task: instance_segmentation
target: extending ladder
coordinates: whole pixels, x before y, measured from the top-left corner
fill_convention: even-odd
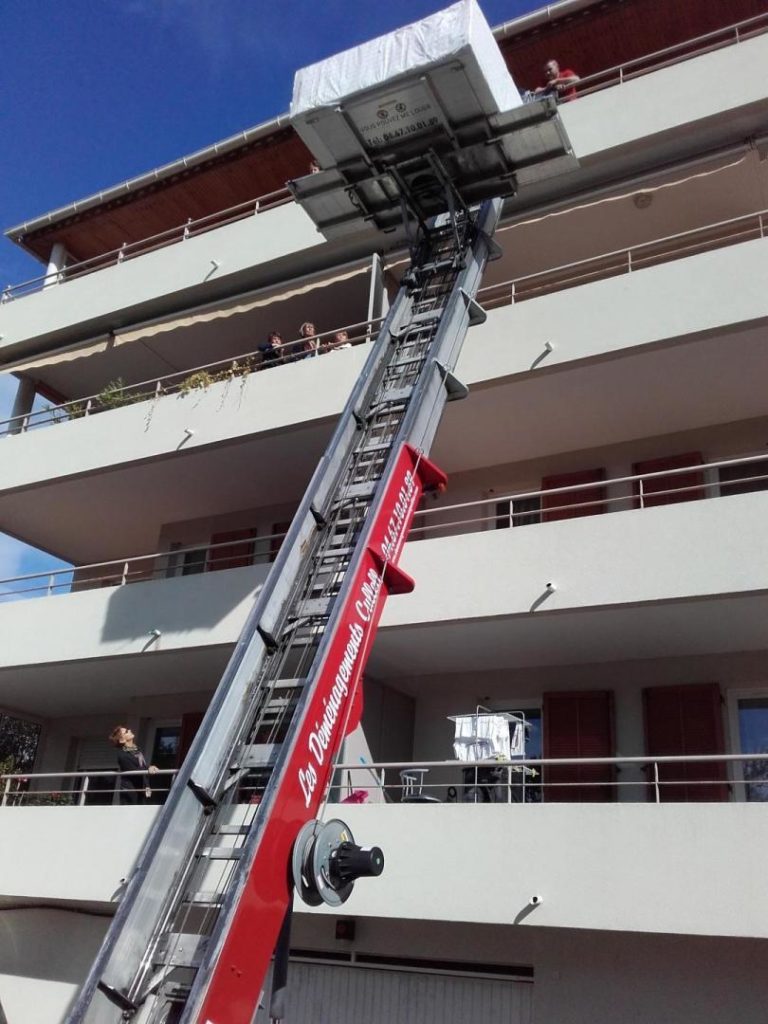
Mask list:
[[[387,594],[407,591],[413,584],[396,565],[422,492],[443,486],[445,479],[427,457],[446,400],[467,394],[452,373],[469,326],[486,318],[475,298],[487,259],[496,251],[492,239],[502,204],[495,198],[470,211],[465,206],[435,218],[422,235],[398,293],[237,644],[194,743],[149,834],[101,950],[67,1019],[70,1024],[250,1024],[292,896],[288,868],[297,834],[318,812],[331,784],[334,760],[344,737],[358,725],[362,706],[362,673]]]

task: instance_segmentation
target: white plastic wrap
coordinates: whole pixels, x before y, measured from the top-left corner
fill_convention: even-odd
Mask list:
[[[461,0],[448,8],[420,21],[298,71],[295,77],[290,117],[297,118],[322,108],[332,107],[349,98],[375,89],[378,95],[403,77],[431,69],[453,59],[462,62],[481,107],[480,111],[488,116],[520,106],[521,99],[486,20],[475,0]],[[394,110],[394,103],[390,119],[396,122],[398,114],[417,118],[419,112]]]

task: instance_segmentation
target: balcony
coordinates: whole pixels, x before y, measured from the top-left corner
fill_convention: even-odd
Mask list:
[[[270,285],[317,269],[317,265],[354,259],[353,247],[347,247],[342,256],[326,243],[304,211],[293,202],[280,201],[254,216],[250,206],[246,216],[222,217],[223,225],[199,231],[180,229],[173,244],[152,244],[155,240],[100,258],[104,268],[89,274],[76,265],[63,273],[61,281],[48,278],[42,290],[2,303],[3,340],[0,350],[5,360],[26,355],[24,343],[33,340],[38,347],[55,335],[57,346],[114,330],[121,324],[142,322],[183,308]],[[369,241],[362,249],[369,252],[372,247]],[[323,249],[320,261],[316,251]]]
[[[415,593],[389,601],[369,666],[375,679],[400,679],[397,687],[432,693],[424,677],[439,681],[444,674],[509,671],[534,666],[598,665],[639,659],[738,655],[765,649],[768,573],[762,526],[768,511],[768,492],[736,493],[718,499],[659,505],[665,494],[657,488],[645,508],[627,485],[653,486],[653,475],[602,482],[593,502],[586,486],[538,493],[549,505],[541,523],[521,529],[499,529],[498,501],[443,508],[419,518],[415,535],[429,538],[407,544],[402,565],[418,581]],[[21,712],[48,717],[113,711],[123,705],[125,692],[138,696],[211,691],[269,566],[265,548],[258,565],[167,579],[169,553],[78,569],[74,593],[66,593],[72,572],[4,581],[6,601],[0,608],[4,643],[0,671],[4,704]],[[568,515],[580,513],[568,491],[576,491],[580,501],[622,513],[559,519],[559,500]],[[755,458],[743,460],[746,488],[764,487],[764,471],[748,475]],[[696,497],[719,492],[716,484],[695,483]],[[52,594],[33,601],[9,601],[9,597],[41,592]],[[514,518],[515,501],[531,499],[530,492],[506,498]]]
[[[386,852],[387,868],[379,880],[359,882],[345,912],[358,918],[451,921],[543,928],[571,928],[704,935],[768,937],[764,900],[754,895],[762,890],[760,859],[753,855],[768,839],[768,819],[761,804],[699,805],[524,805],[408,804],[402,805],[343,806],[343,816],[357,836],[373,837]],[[154,815],[154,808],[106,807],[2,807],[0,821],[7,840],[0,855],[0,898],[74,907],[108,908],[116,899]],[[524,861],[508,871],[510,852],[524,848]],[[435,835],[440,834],[440,870],[434,870]],[[494,879],[494,884],[467,883],[467,865],[472,865],[471,879]],[[339,914],[325,907],[313,912],[298,903],[300,913]],[[60,853],[54,864],[48,856],[52,837]],[[537,907],[529,905],[533,893],[542,897]]]
[[[747,23],[747,38],[735,45],[727,45],[679,62],[671,50],[669,63],[657,62],[651,73],[642,73],[639,60],[624,68],[609,69],[581,85],[585,93],[595,86],[602,87],[578,103],[569,103],[563,107],[563,119],[575,151],[583,161],[592,160],[599,154],[619,155],[621,150],[639,142],[660,152],[673,150],[678,156],[693,137],[700,149],[707,138],[722,138],[725,133],[735,137],[759,123],[759,108],[765,109],[766,97],[765,84],[758,70],[768,54],[768,39],[764,32],[764,18],[756,18]],[[735,43],[741,39],[737,30],[731,37]],[[605,81],[617,83],[614,88],[605,88]],[[752,30],[762,34],[749,37]]]

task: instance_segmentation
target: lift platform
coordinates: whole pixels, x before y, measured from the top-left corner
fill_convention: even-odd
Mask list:
[[[291,114],[293,126],[315,156],[319,171],[292,183],[292,192],[326,237],[331,238],[360,230],[361,218],[380,230],[394,230],[403,224],[403,201],[422,227],[428,218],[444,210],[443,180],[447,180],[468,207],[490,197],[508,197],[527,184],[570,171],[577,166],[553,98],[524,104],[478,5],[463,0],[421,22],[296,72]]]
[[[382,872],[382,851],[358,847],[343,822],[319,820],[342,741],[361,721],[363,673],[386,599],[414,587],[398,563],[415,511],[424,492],[444,489],[446,477],[427,457],[446,402],[467,395],[454,371],[468,328],[486,318],[476,299],[486,262],[498,252],[493,237],[505,196],[536,174],[572,164],[567,138],[551,101],[523,107],[475,0],[463,0],[443,13],[296,75],[293,120],[323,169],[292,184],[294,194],[327,237],[373,225],[384,230],[403,224],[410,235],[412,262],[247,621],[190,752],[145,842],[100,953],[66,1020],[71,1024],[251,1024],[277,944],[272,1020],[283,1019],[283,986],[294,889],[306,903],[339,905],[348,898],[356,878]]]

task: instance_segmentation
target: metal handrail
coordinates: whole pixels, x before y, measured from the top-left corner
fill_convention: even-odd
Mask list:
[[[662,791],[681,786],[691,787],[721,785],[768,785],[768,778],[743,778],[663,779],[659,772],[659,766],[674,766],[720,764],[728,766],[757,762],[768,762],[768,753],[737,754],[645,755],[583,758],[579,757],[495,759],[483,762],[462,761],[457,759],[360,762],[336,764],[334,788],[394,791],[403,791],[405,784],[399,773],[416,770],[484,768],[489,767],[509,769],[519,775],[524,786],[563,789],[574,787],[585,790],[598,787],[654,789],[656,803],[661,802]],[[77,806],[86,805],[91,780],[132,776],[174,777],[179,769],[159,769],[150,773],[142,769],[133,771],[95,770],[52,772],[17,772],[0,774],[0,806],[22,806],[27,798],[33,800],[48,796],[75,797]],[[617,773],[625,766],[635,766],[652,775],[643,779],[620,780],[616,778],[568,781],[560,779],[549,780],[546,775],[548,769],[566,767],[594,767],[613,768]],[[26,788],[51,779],[69,783],[82,783],[69,789]],[[424,781],[423,790],[445,788],[445,781],[432,784]],[[353,775],[372,776],[375,781],[353,782]],[[387,783],[386,774],[394,771],[398,773],[398,781]],[[99,790],[101,796],[115,791]],[[246,793],[249,789],[246,782],[242,789]]]
[[[92,257],[69,265],[60,270],[45,274],[5,288],[0,296],[0,302],[6,302],[18,297],[38,291],[50,284],[62,283],[98,269],[104,269],[106,265],[117,265],[133,257],[178,241],[183,241],[206,230],[255,215],[294,200],[287,188],[283,188],[196,219],[188,219],[185,223]]]
[[[610,788],[617,791],[628,788],[646,794],[653,788],[654,804],[662,803],[662,795],[679,787],[726,786],[732,789],[737,786],[768,785],[768,777],[751,779],[743,777],[663,779],[659,766],[722,764],[726,767],[749,762],[768,762],[768,753],[744,754],[653,755],[588,758],[540,758],[490,759],[485,761],[435,760],[430,761],[343,763],[337,764],[334,786],[341,791],[347,790],[353,802],[355,793],[379,792],[405,796],[409,787],[404,773],[422,773],[417,785],[418,794],[446,790],[447,781],[427,782],[424,775],[433,769],[476,769],[475,779],[469,787],[489,785],[480,778],[480,770],[490,767],[508,770],[507,779],[498,784],[507,787],[508,803],[526,803],[526,791],[555,789],[559,792],[573,788],[583,791]],[[561,778],[549,779],[546,774],[549,769],[562,767],[592,767],[613,769],[613,776],[597,779],[577,779],[572,781]],[[651,777],[621,780],[615,776],[626,766],[637,766]],[[397,781],[388,783],[386,775],[393,770],[397,772]],[[513,799],[512,788],[517,789],[518,797]],[[359,781],[361,773],[364,781]]]
[[[560,487],[502,494],[480,499],[416,511],[415,518],[446,513],[452,511],[486,506],[490,503],[502,503],[605,488],[618,485],[634,483],[641,485],[644,481],[718,469],[729,466],[744,465],[766,461],[767,455],[761,454],[683,466],[657,471],[611,478]],[[585,506],[607,504],[629,500],[642,502],[646,497],[654,498],[670,494],[679,494],[690,490],[697,491],[721,486],[720,481],[703,481],[692,486],[654,492],[646,496],[641,487],[637,494],[615,496],[584,503]],[[768,474],[751,477],[746,477],[726,482],[726,485],[758,481],[768,479]],[[546,508],[545,512],[557,511],[563,508],[573,509],[581,506],[568,504],[559,508]],[[447,522],[438,525],[443,528],[458,524]],[[415,522],[414,529],[427,530]],[[498,515],[494,513],[487,519],[498,519]],[[530,512],[523,512],[519,515],[530,515]]]
[[[0,580],[0,586],[21,582],[44,579],[48,582],[43,586],[0,592],[0,597],[9,597],[44,590],[49,595],[64,587],[75,588],[79,591],[91,589],[90,585],[113,581],[115,586],[120,586],[133,582],[146,582],[158,575],[169,578],[168,573],[176,569],[182,571],[182,564],[175,566],[169,564],[174,560],[189,553],[204,553],[209,556],[211,552],[237,545],[253,544],[252,565],[270,563],[274,558],[273,545],[287,535],[283,532],[220,542],[215,544],[198,545],[108,561],[53,570],[43,573],[26,574]],[[131,566],[136,563],[157,561],[164,560],[165,564],[150,570],[131,570]],[[110,569],[115,570],[101,576],[89,576],[74,578],[77,573],[88,572],[99,569]],[[206,564],[227,561],[226,558],[206,558]],[[70,580],[60,583],[55,582],[57,577],[73,576]],[[270,545],[265,551],[256,550],[258,545]],[[241,559],[245,556],[233,555],[229,560]],[[215,571],[221,571],[223,567],[218,564]]]
[[[533,510],[514,513],[512,506],[513,501],[554,496],[627,484],[638,484],[637,493],[613,496],[584,502],[547,507],[541,511],[545,514],[632,502],[644,508],[647,501],[670,495],[707,491],[723,486],[722,482],[703,479],[700,483],[645,493],[643,485],[646,481],[715,470],[725,467],[765,462],[765,454],[721,460],[664,470],[560,487],[495,495],[481,499],[419,510],[415,514],[414,529],[419,535],[438,530],[449,531],[480,523],[494,522],[502,517],[496,511],[474,518],[424,524],[424,518],[468,509],[485,508],[490,504],[510,503],[510,520],[535,514]],[[20,575],[0,580],[0,586],[43,580],[44,585],[0,592],[0,598],[12,598],[20,595],[43,591],[50,595],[68,586],[84,590],[108,580],[119,586],[132,582],[147,582],[157,575],[168,573],[170,559],[193,552],[209,552],[239,544],[253,543],[253,565],[272,560],[272,543],[282,540],[285,534],[277,533],[238,540],[174,549],[50,571]],[[56,583],[58,578],[101,569],[114,570],[102,575]],[[768,481],[768,473],[726,481],[725,486]],[[165,563],[148,573],[144,570],[130,570],[133,564],[164,559]],[[269,545],[269,550],[257,551],[259,545]]]
[[[34,805],[36,801],[48,798],[59,798],[63,801],[68,801],[68,805],[85,806],[88,800],[91,780],[102,778],[114,778],[118,780],[124,777],[151,775],[152,779],[166,777],[171,780],[177,773],[179,769],[159,769],[153,767],[153,771],[143,770],[118,771],[113,770],[65,772],[0,773],[0,807]],[[73,784],[71,789],[61,789],[25,788],[28,784],[48,779],[56,779],[67,783],[71,780],[80,780],[82,785],[76,788]],[[117,786],[114,790],[98,790],[100,797],[119,792]]]
[[[181,391],[185,382],[197,374],[207,374],[211,371],[222,371],[231,378],[242,377],[274,367],[273,362],[264,362],[262,349],[257,349],[236,356],[180,370],[154,378],[110,390],[110,396],[124,395],[127,401],[118,404],[131,404],[158,398]],[[112,406],[102,404],[103,392],[75,399],[34,412],[22,414],[0,421],[0,434],[26,433],[29,429],[110,411]],[[374,317],[368,320],[335,328],[316,334],[311,340],[316,340],[321,347],[316,354],[321,355],[333,351],[333,347],[321,348],[336,334],[347,331],[349,345],[363,344],[374,339],[383,317]],[[281,354],[277,366],[300,360],[302,349],[308,339],[302,337],[286,341],[273,348]],[[152,391],[142,392],[145,387]],[[175,380],[175,385],[166,386]]]
[[[711,232],[752,220],[756,221],[754,227],[740,233],[759,232],[758,238],[766,237],[766,221],[768,210],[763,210],[666,236],[636,245],[601,254],[483,287],[478,293],[478,297],[489,296],[491,302],[495,300],[494,292],[507,289],[510,294],[499,297],[507,300],[505,304],[511,304],[535,296],[528,294],[519,295],[519,291],[531,282],[543,279],[542,289],[559,290],[582,283],[583,277],[557,279],[551,282],[546,279],[564,275],[569,271],[579,270],[612,260],[626,261],[611,266],[609,276],[616,273],[631,272],[642,266],[643,254],[667,243],[691,240]],[[689,254],[695,246],[686,245],[667,252],[653,253],[647,258],[671,259],[675,256]],[[719,241],[733,240],[740,237],[731,232],[708,239],[707,243],[712,246]],[[571,286],[567,281],[575,281]]]
[[[575,85],[578,94],[583,95],[609,86],[612,82],[597,84],[610,77],[620,84],[630,79],[673,64],[702,55],[715,49],[740,43],[749,33],[750,37],[768,30],[768,13],[764,13],[673,45],[583,77]],[[676,59],[668,60],[676,54],[682,54]],[[692,52],[687,52],[692,47],[699,47]],[[648,64],[653,65],[637,71]],[[720,43],[714,41],[722,39]]]

